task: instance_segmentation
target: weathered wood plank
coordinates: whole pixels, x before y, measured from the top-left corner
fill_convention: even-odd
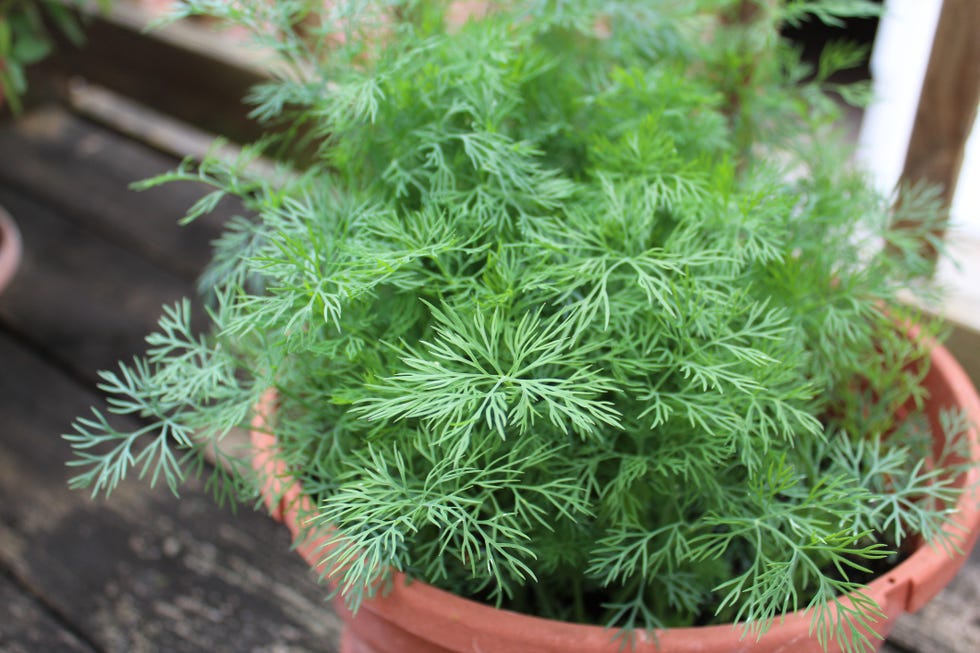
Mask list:
[[[7,156],[0,158],[0,200],[17,219],[25,240],[24,259],[16,278],[0,304],[0,320],[81,376],[94,382],[96,372],[144,350],[143,336],[154,328],[162,306],[194,294],[193,281],[210,257],[210,243],[234,209],[230,203],[222,204],[217,212],[183,228],[176,220],[204,191],[198,184],[173,184],[141,194],[127,190],[130,181],[171,168],[177,161],[54,108],[28,117],[23,122],[0,129],[0,148]]]
[[[53,616],[30,595],[5,575],[0,574],[0,651],[7,653],[36,653],[40,651],[55,651],[67,653],[94,653],[93,649],[75,635]]]
[[[174,303],[191,290],[188,283],[156,267],[124,248],[100,238],[85,228],[22,196],[0,186],[0,200],[19,223],[24,239],[24,253],[20,268],[0,302],[0,318],[7,328],[17,332],[82,377],[94,382],[96,370],[115,366],[116,361],[130,357],[144,350],[143,336],[154,327],[162,303]]]
[[[20,190],[132,252],[189,280],[194,279],[210,256],[210,241],[220,233],[221,224],[238,209],[230,202],[223,203],[214,213],[184,227],[177,224],[186,211],[204,192],[203,186],[190,183],[175,183],[142,192],[128,190],[131,183],[172,169],[177,163],[175,159],[80,119],[58,108],[47,108],[26,116],[21,121],[0,126],[0,182]]]
[[[333,651],[339,624],[323,599],[325,593],[304,563],[289,551],[288,533],[265,516],[245,508],[233,516],[227,509],[219,509],[196,481],[190,481],[179,501],[162,488],[151,489],[141,481],[125,482],[107,503],[67,489],[69,447],[58,435],[97,398],[27,351],[18,342],[0,334],[0,414],[4,415],[4,427],[0,432],[0,565],[74,624],[86,639],[105,651]]]
[[[145,31],[149,16],[138,8],[117,2],[110,13],[93,15],[87,26],[87,44],[80,49],[63,42],[55,55],[41,66],[44,72],[61,76],[81,76],[186,122],[240,142],[249,142],[261,134],[259,124],[247,117],[249,109],[241,101],[253,86],[270,78],[256,60],[255,53],[243,47],[234,52],[216,45],[222,41],[208,29],[185,21],[162,30]]]
[[[980,3],[975,0],[944,0],[921,93],[902,175],[903,182],[927,181],[941,186],[947,205],[951,202],[963,157],[966,142],[974,123],[980,95]]]
[[[24,232],[25,256],[22,269],[0,302],[0,413],[5,419],[0,433],[0,565],[70,622],[85,639],[108,651],[162,651],[334,650],[338,622],[323,600],[325,593],[302,561],[289,552],[288,533],[263,515],[244,509],[236,517],[217,507],[198,482],[192,481],[181,500],[136,481],[126,483],[109,502],[93,502],[84,494],[67,490],[69,448],[58,435],[68,429],[70,420],[99,399],[89,390],[92,372],[142,348],[142,337],[155,320],[160,305],[190,291],[189,282],[179,270],[166,270],[145,259],[147,248],[130,246],[147,240],[146,232],[123,221],[125,214],[112,201],[129,195],[115,177],[155,159],[110,137],[90,150],[77,145],[105,133],[68,119],[69,144],[59,147],[55,130],[48,138],[21,139],[16,149],[3,149],[35,167],[40,177],[20,176],[21,190],[0,189],[0,198],[17,216]],[[70,195],[84,202],[86,183],[101,184],[108,221],[90,206],[75,207],[44,186],[52,178]],[[143,210],[151,241],[159,235],[169,196]],[[159,251],[179,253],[183,244],[177,236],[163,236]],[[200,265],[200,251],[189,264],[188,269]],[[80,377],[90,380],[83,386],[72,380]],[[37,195],[26,198],[23,186]]]

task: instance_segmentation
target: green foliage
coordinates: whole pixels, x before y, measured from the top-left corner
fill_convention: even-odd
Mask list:
[[[74,45],[79,46],[84,42],[83,30],[75,11],[62,0],[0,0],[0,105],[7,103],[15,114],[22,110],[20,98],[27,89],[26,67],[41,61],[53,51],[56,42],[48,29],[49,23]],[[96,4],[104,11],[110,6],[112,0],[82,0],[79,5]]]
[[[838,112],[823,80],[834,68],[854,64],[855,50],[836,45],[811,81],[793,49],[777,39],[775,26],[811,15],[828,22],[866,12],[870,3],[838,0],[762,4],[750,24],[732,21],[738,1],[548,0],[506,3],[464,22],[444,20],[447,3],[404,0],[365,2],[184,0],[176,16],[209,14],[252,30],[280,75],[252,93],[253,115],[269,124],[269,137],[235,161],[190,162],[146,185],[193,178],[215,189],[189,211],[190,220],[232,194],[248,209],[216,244],[206,281],[212,326],[205,336],[193,332],[187,303],[166,310],[145,358],[103,376],[109,412],[142,420],[134,431],[100,412],[78,420],[70,439],[81,471],[72,484],[109,494],[133,467],[176,490],[187,469],[231,427],[247,425],[262,390],[274,387],[279,399],[274,425],[284,459],[319,505],[312,525],[338,527],[337,545],[324,553],[336,585],[355,609],[397,570],[464,595],[544,616],[635,629],[736,621],[758,636],[785,610],[809,609],[820,641],[860,651],[877,607],[858,591],[874,563],[890,559],[915,531],[952,548],[944,526],[960,491],[952,484],[963,427],[950,415],[939,438],[952,448],[927,466],[921,444],[934,436],[920,412],[927,345],[907,336],[904,323],[922,318],[897,300],[903,291],[930,289],[920,243],[942,220],[927,190],[910,189],[897,210],[869,189],[832,132]],[[255,172],[257,155],[287,152],[314,159],[302,171]],[[237,478],[216,469],[215,491],[226,498]]]

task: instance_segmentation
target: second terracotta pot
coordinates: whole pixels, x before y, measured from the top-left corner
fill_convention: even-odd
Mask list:
[[[22,253],[22,244],[20,234],[16,224],[4,208],[0,205],[0,292],[2,292],[12,279],[19,264]]]

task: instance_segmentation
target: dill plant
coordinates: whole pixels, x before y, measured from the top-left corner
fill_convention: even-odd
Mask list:
[[[109,412],[140,417],[139,430],[118,430],[103,411],[78,419],[68,437],[75,451],[73,486],[108,495],[131,469],[175,490],[191,469],[205,470],[219,499],[249,495],[248,473],[233,457],[212,468],[201,463],[203,451],[249,420],[268,387],[279,395],[274,427],[286,461],[318,506],[313,526],[336,525],[339,544],[327,557],[342,571],[332,580],[354,609],[395,570],[466,596],[545,617],[631,629],[737,622],[757,636],[785,611],[810,607],[819,639],[858,651],[869,644],[861,626],[878,615],[869,599],[841,602],[840,595],[859,589],[876,564],[890,564],[914,532],[954,547],[943,527],[958,496],[952,455],[924,466],[934,435],[920,411],[927,347],[903,326],[922,317],[897,299],[903,291],[929,292],[930,263],[920,249],[939,219],[928,192],[909,189],[896,210],[847,165],[835,95],[854,100],[862,91],[832,85],[831,74],[860,60],[854,47],[832,44],[812,71],[775,28],[809,18],[830,22],[874,11],[872,3],[844,0],[795,2],[544,0],[498,3],[463,20],[446,20],[447,3],[404,0],[364,2],[184,0],[176,16],[206,14],[249,29],[272,58],[276,79],[253,90],[254,116],[269,124],[269,136],[236,160],[189,162],[146,185],[193,178],[215,189],[188,212],[191,220],[231,194],[249,210],[228,225],[204,279],[211,329],[194,333],[189,301],[166,309],[144,357],[101,375]],[[251,163],[260,154],[299,157],[305,164],[258,175]],[[940,436],[955,449],[964,425],[951,413]]]

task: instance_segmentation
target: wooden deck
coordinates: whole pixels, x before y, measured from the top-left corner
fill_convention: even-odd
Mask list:
[[[286,530],[261,513],[243,509],[236,515],[216,506],[197,483],[190,483],[179,502],[163,488],[152,489],[136,480],[125,483],[108,502],[66,489],[68,448],[60,436],[73,418],[99,402],[95,372],[143,350],[142,336],[154,326],[161,305],[192,293],[194,279],[208,255],[208,243],[232,208],[186,228],[175,222],[200,191],[192,185],[172,186],[144,193],[127,191],[128,183],[172,167],[176,161],[147,145],[55,106],[0,127],[0,203],[15,216],[23,232],[25,256],[18,274],[0,300],[0,651],[239,652],[337,651],[339,625],[312,573],[290,549]],[[975,653],[980,650],[980,557],[975,556],[953,584],[921,614],[904,618],[884,650],[890,653]]]
[[[161,304],[189,295],[222,216],[182,229],[174,221],[198,193],[191,184],[138,194],[127,190],[128,183],[172,167],[175,160],[55,108],[39,112],[0,130],[0,200],[21,226],[25,252],[20,270],[0,302],[0,651],[136,651],[262,651],[266,652],[335,651],[340,628],[310,570],[291,550],[287,531],[264,515],[246,508],[235,515],[217,505],[192,481],[179,502],[163,488],[152,490],[140,481],[127,482],[109,501],[91,501],[86,494],[67,490],[69,450],[60,437],[73,418],[98,401],[94,372],[143,349],[142,336],[154,325]]]

